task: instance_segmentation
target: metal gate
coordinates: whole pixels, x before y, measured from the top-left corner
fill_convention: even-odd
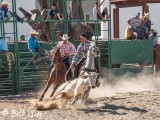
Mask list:
[[[9,59],[10,55],[8,54],[2,54],[4,55],[0,55],[0,93],[1,95],[8,94],[13,94],[15,91],[15,85],[14,76],[15,78],[14,73],[14,61],[11,61],[9,60],[10,58]]]

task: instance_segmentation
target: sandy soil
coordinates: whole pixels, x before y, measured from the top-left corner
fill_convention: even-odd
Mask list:
[[[95,89],[91,91],[90,97],[86,104],[82,104],[79,100],[74,106],[68,106],[68,109],[61,110],[53,109],[55,110],[42,111],[38,111],[34,109],[34,108],[29,101],[33,99],[37,99],[40,94],[40,93],[37,94],[36,92],[24,93],[18,95],[10,96],[1,96],[0,99],[0,120],[33,120],[37,119],[42,120],[160,120],[160,89],[158,85],[158,88],[156,83],[152,84],[153,82],[148,81],[147,83],[145,79],[144,84],[142,81],[140,87],[139,82],[124,82],[112,85],[112,86],[106,86],[101,85],[101,88]],[[134,87],[134,92],[133,90]]]

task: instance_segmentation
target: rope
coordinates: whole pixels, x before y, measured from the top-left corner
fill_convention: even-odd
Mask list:
[[[8,65],[9,73],[11,71],[13,63],[14,65],[15,63],[15,58],[13,53],[11,52],[7,52],[9,53],[6,53]]]

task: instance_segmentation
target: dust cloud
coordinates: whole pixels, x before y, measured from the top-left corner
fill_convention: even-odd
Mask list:
[[[154,76],[147,73],[148,72],[142,71],[141,73],[135,76],[134,76],[129,73],[126,74],[120,77],[118,77],[112,76],[112,79],[110,81],[107,76],[104,76],[104,77],[100,79],[101,84],[99,88],[93,89],[91,90],[90,95],[91,98],[105,97],[109,97],[114,96],[120,93],[134,92],[149,91],[151,91],[160,88],[160,80],[154,78]]]

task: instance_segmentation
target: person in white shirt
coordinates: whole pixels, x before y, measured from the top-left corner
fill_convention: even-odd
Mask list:
[[[132,32],[136,32],[137,34],[137,39],[143,39],[144,38],[144,34],[142,30],[140,30],[141,23],[140,14],[138,11],[135,15],[135,16],[132,17],[127,21],[129,25],[129,27]]]
[[[99,5],[98,2],[96,2],[94,7],[93,10],[93,17],[97,20],[105,20],[105,15],[107,20],[108,19],[109,19],[108,11],[107,7],[104,8],[102,14],[99,9],[102,4],[103,4],[105,0],[103,0]]]

